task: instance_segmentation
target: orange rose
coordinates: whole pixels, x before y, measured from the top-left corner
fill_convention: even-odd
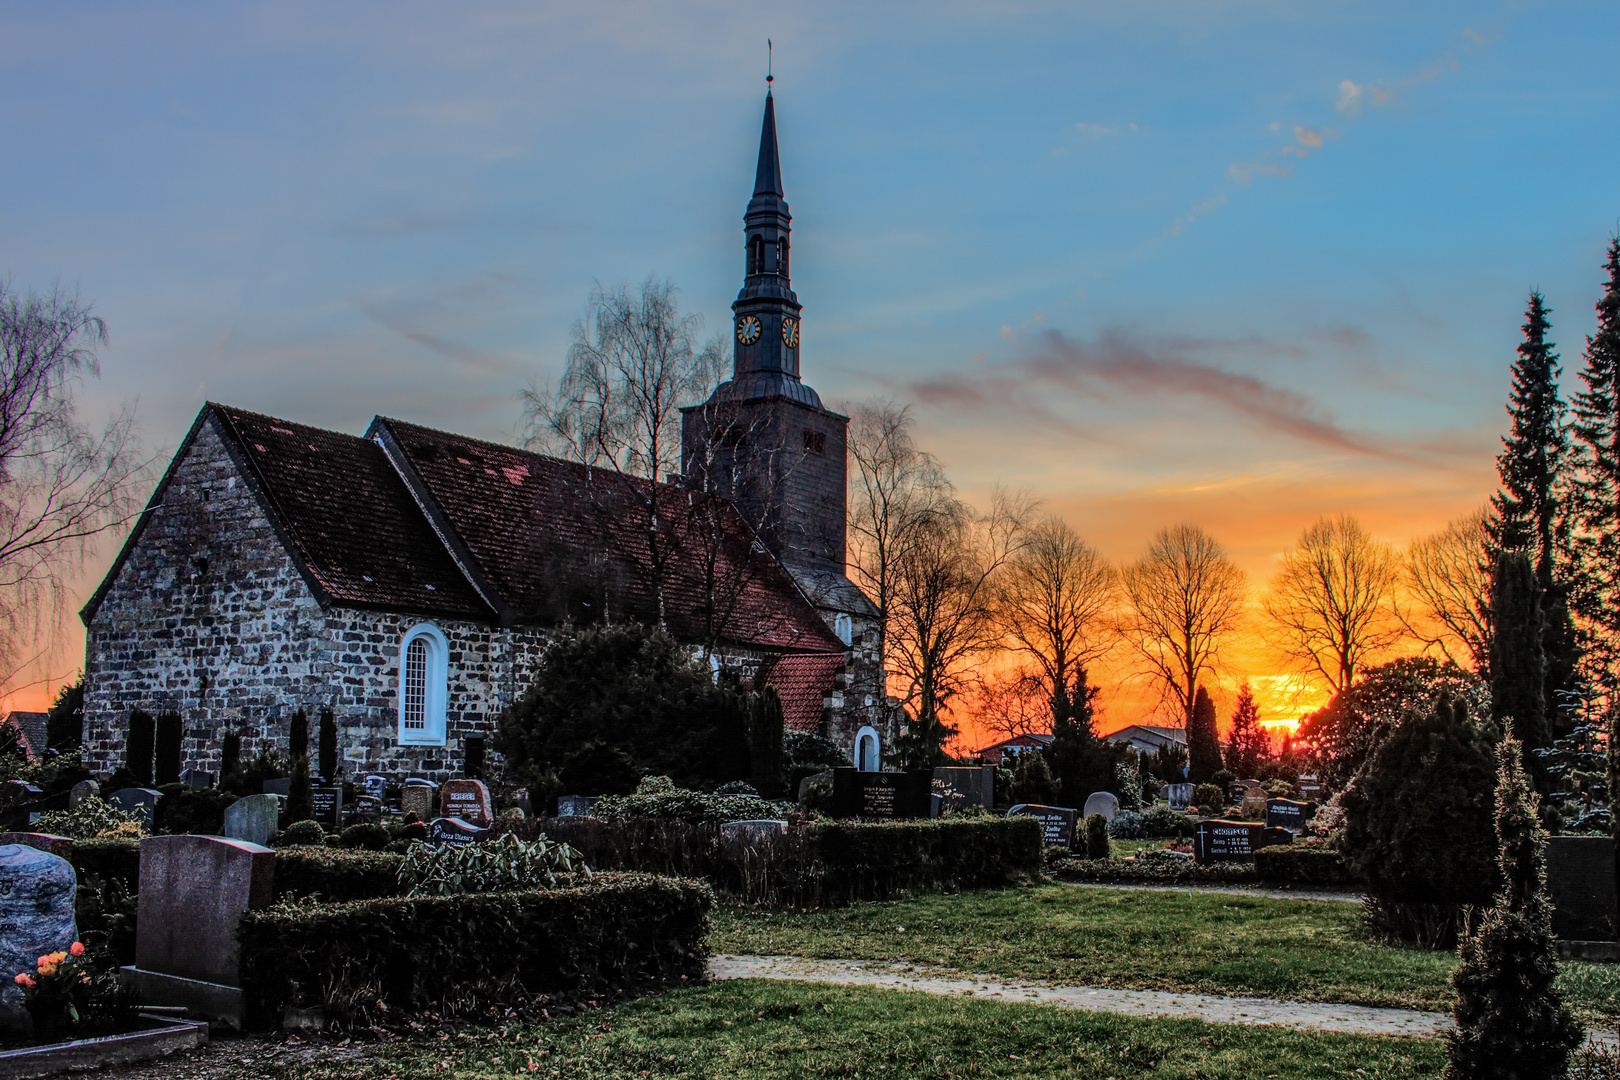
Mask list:
[[[34,979],[25,973],[20,973],[13,978],[15,983],[25,988],[32,988],[36,985]]]
[[[80,957],[84,955],[85,947],[81,942],[75,941],[71,946],[69,951],[73,957]]]

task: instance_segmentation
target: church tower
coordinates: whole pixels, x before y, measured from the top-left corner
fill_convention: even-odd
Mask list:
[[[800,579],[845,573],[847,417],[824,408],[818,394],[800,380],[801,306],[790,284],[791,216],[783,192],[773,97],[767,92],[753,193],[744,217],[745,281],[733,305],[734,372],[703,405],[683,409],[683,474],[688,484],[729,498],[777,558]]]

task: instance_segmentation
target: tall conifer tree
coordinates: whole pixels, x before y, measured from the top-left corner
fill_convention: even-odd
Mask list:
[[[1574,608],[1582,620],[1583,642],[1588,648],[1588,679],[1614,708],[1620,675],[1617,652],[1620,647],[1620,564],[1620,236],[1611,240],[1605,267],[1607,277],[1602,298],[1597,302],[1597,331],[1588,338],[1580,377],[1585,389],[1574,394],[1576,465],[1574,488],[1575,537]]]
[[[1526,752],[1525,764],[1541,790],[1546,790],[1546,774],[1532,751],[1550,746],[1551,742],[1543,693],[1546,665],[1543,648],[1544,623],[1539,583],[1527,553],[1503,550],[1496,553],[1493,568],[1490,604],[1492,635],[1490,650],[1491,686],[1493,715],[1505,734],[1515,738]]]
[[[1568,509],[1564,504],[1569,481],[1570,453],[1566,407],[1559,390],[1560,367],[1553,343],[1548,340],[1550,312],[1538,290],[1530,293],[1517,360],[1513,363],[1508,409],[1512,422],[1497,461],[1501,487],[1492,498],[1492,513],[1486,524],[1493,546],[1497,551],[1523,552],[1530,558],[1541,593],[1543,620],[1543,651],[1546,662],[1542,693],[1548,721],[1554,735],[1564,734],[1574,723],[1573,709],[1561,713],[1558,707],[1573,685],[1580,652],[1568,604]]]
[[[1224,760],[1226,767],[1240,778],[1251,779],[1257,777],[1260,767],[1270,755],[1270,738],[1259,723],[1260,713],[1254,695],[1252,685],[1246,681],[1241,687],[1234,710]]]
[[[1218,734],[1218,719],[1215,705],[1206,688],[1199,685],[1195,694],[1193,711],[1187,729],[1189,764],[1189,780],[1195,784],[1206,782],[1223,767],[1221,749]]]

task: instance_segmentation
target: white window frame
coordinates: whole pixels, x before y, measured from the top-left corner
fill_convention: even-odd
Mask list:
[[[848,613],[838,613],[835,618],[834,627],[835,634],[847,647],[853,644],[853,619]]]
[[[396,686],[398,702],[398,742],[402,745],[446,746],[446,712],[448,681],[448,643],[444,634],[433,624],[423,623],[413,627],[402,637],[399,653]],[[405,675],[407,653],[411,645],[419,639],[424,643],[426,656],[424,714],[425,726],[417,731],[405,728]]]
[[[863,726],[856,734],[852,749],[852,760],[855,768],[864,771],[881,771],[882,767],[881,757],[882,747],[881,737],[875,728],[871,726]],[[864,770],[861,758],[861,748],[863,741],[870,737],[873,744],[873,761],[875,766],[874,770]]]

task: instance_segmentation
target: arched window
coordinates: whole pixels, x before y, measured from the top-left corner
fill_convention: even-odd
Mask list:
[[[401,644],[399,668],[399,743],[411,745],[446,745],[447,658],[448,652],[447,642],[441,631],[431,624],[419,624],[406,633]]]
[[[834,628],[836,636],[847,646],[851,645],[853,640],[853,625],[851,616],[846,613],[839,613],[835,618]]]
[[[782,276],[786,276],[786,247],[785,240],[779,238],[776,242],[775,247],[775,274]]]
[[[750,262],[749,271],[750,275],[763,273],[763,242],[762,237],[756,234],[752,239],[750,251]]]
[[[865,726],[860,729],[856,736],[854,748],[854,765],[860,771],[873,772],[881,770],[880,758],[881,744],[877,731],[872,726]]]

